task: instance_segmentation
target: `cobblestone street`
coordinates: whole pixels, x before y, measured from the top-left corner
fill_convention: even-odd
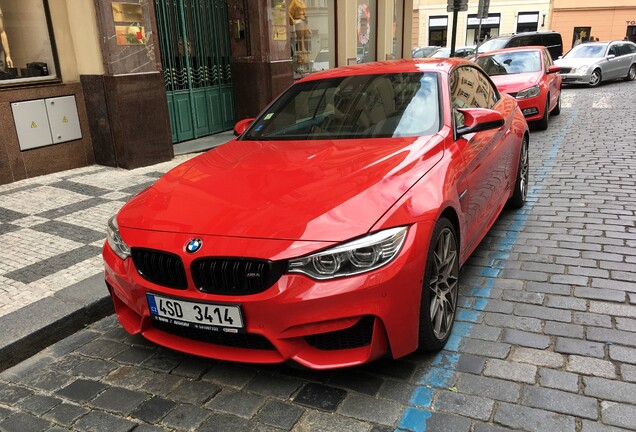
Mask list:
[[[530,132],[531,173],[528,203],[520,211],[506,210],[461,272],[460,312],[446,349],[435,355],[419,354],[340,371],[310,371],[293,365],[259,366],[220,362],[185,355],[152,345],[141,337],[127,335],[113,315],[95,323],[0,374],[0,431],[31,431],[142,432],[170,430],[225,431],[441,431],[464,432],[502,431],[617,432],[636,429],[636,86],[636,82],[615,81],[593,88],[564,88],[561,115],[550,119],[549,130]],[[3,315],[102,271],[100,251],[107,219],[130,197],[188,156],[182,156],[168,163],[131,171],[94,166],[0,186],[0,310]],[[25,243],[41,245],[19,255]]]

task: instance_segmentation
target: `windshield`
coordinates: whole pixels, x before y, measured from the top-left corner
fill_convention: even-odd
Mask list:
[[[486,73],[491,76],[510,74],[516,74],[530,72],[536,72],[541,70],[541,59],[538,51],[520,51],[518,52],[508,52],[480,57],[476,59],[476,63],[483,68]]]
[[[606,45],[596,45],[580,44],[570,50],[563,58],[602,58],[606,48]]]
[[[504,48],[509,39],[507,38],[495,38],[497,39],[492,39],[485,42],[479,46],[478,52],[481,53],[487,52]]]
[[[352,76],[302,82],[294,85],[251,125],[243,138],[257,140],[294,140],[393,137],[430,135],[439,131],[440,117],[438,86],[438,74],[417,72]]]

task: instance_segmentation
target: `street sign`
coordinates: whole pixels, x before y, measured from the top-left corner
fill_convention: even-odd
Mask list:
[[[488,18],[488,13],[490,0],[479,0],[478,7],[477,18],[480,19],[484,19]]]
[[[447,12],[462,11],[467,11],[468,9],[468,0],[446,0],[448,1],[447,6]]]

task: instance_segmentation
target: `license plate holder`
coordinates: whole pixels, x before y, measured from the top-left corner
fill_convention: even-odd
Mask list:
[[[150,293],[146,293],[148,308],[153,319],[159,321],[184,328],[231,333],[245,333],[245,326],[241,306],[236,304],[225,304],[211,303],[187,300]]]

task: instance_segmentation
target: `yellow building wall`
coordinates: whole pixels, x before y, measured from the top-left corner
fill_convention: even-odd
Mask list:
[[[612,6],[608,6],[607,0],[555,0],[553,10],[551,27],[562,34],[565,52],[572,47],[574,27],[591,27],[590,35],[603,41],[616,40],[621,40],[626,36],[627,26],[636,26],[636,0],[612,0]]]
[[[499,35],[515,33],[517,28],[517,17],[520,12],[539,12],[538,31],[553,30],[550,26],[550,0],[490,0],[489,13],[500,13]],[[430,16],[448,16],[448,31],[447,46],[450,47],[452,35],[452,23],[453,13],[447,12],[447,0],[414,0],[413,6],[418,12],[418,22],[413,22],[417,27],[412,34],[418,34],[416,46],[429,46],[429,33],[428,24]],[[459,12],[457,23],[457,38],[456,47],[474,44],[470,41],[466,42],[468,14],[476,14],[479,1],[475,0],[469,0],[467,12]]]

